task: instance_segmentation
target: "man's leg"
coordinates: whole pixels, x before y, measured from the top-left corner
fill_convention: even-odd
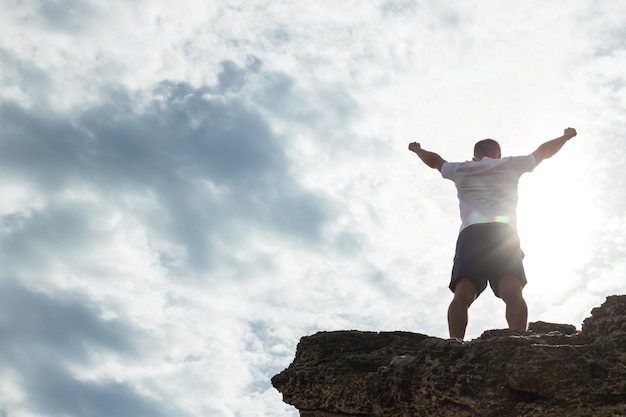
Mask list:
[[[465,333],[468,322],[468,309],[476,297],[476,290],[474,285],[468,278],[462,277],[457,282],[454,293],[454,297],[449,306],[448,313],[448,319],[450,338],[455,337],[460,339],[464,338]]]
[[[522,294],[522,285],[519,279],[515,276],[511,274],[506,274],[498,281],[498,291],[500,296],[506,305],[506,318],[510,329],[515,330],[527,330],[527,317],[528,315],[527,306]]]

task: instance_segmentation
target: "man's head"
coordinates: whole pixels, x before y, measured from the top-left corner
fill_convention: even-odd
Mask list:
[[[501,159],[501,150],[500,146],[496,140],[490,139],[484,139],[477,142],[474,147],[474,154],[473,161],[480,161],[483,157],[487,157],[493,159]]]

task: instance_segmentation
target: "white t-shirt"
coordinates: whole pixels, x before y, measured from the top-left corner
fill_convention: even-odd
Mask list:
[[[475,223],[499,222],[509,224],[513,229],[517,229],[516,216],[516,210],[518,199],[517,191],[519,179],[523,173],[532,171],[537,164],[532,154],[525,156],[506,157],[499,159],[493,159],[485,157],[479,161],[471,161],[456,163],[444,163],[441,170],[442,176],[453,181],[457,189],[462,224],[461,230]]]

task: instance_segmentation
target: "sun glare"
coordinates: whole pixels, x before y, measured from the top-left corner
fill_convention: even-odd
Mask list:
[[[554,295],[565,292],[575,287],[582,278],[575,272],[589,262],[594,243],[593,238],[593,219],[597,219],[597,211],[588,182],[574,163],[549,161],[538,167],[536,171],[525,176],[520,182],[518,212],[518,227],[523,250],[526,254],[525,264],[533,290],[541,293]]]

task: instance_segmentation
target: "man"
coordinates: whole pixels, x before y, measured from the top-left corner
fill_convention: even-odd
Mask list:
[[[523,173],[532,171],[539,163],[557,153],[567,141],[577,135],[575,128],[566,128],[562,136],[543,143],[531,155],[502,158],[499,143],[492,139],[486,139],[475,143],[473,161],[449,163],[436,153],[422,149],[419,143],[409,143],[409,150],[415,153],[429,167],[439,170],[444,178],[452,180],[457,188],[462,223],[457,242],[450,284],[454,296],[448,310],[448,321],[450,337],[464,339],[468,318],[468,308],[489,283],[495,295],[506,303],[506,317],[510,330],[527,330],[527,306],[522,294],[526,281],[522,260],[524,255],[521,249],[516,227],[517,190],[519,178]]]

